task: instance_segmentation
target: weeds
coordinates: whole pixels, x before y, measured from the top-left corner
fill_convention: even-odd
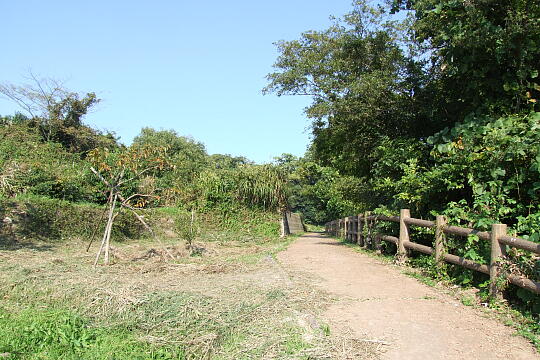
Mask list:
[[[0,352],[9,353],[8,359],[57,359],[62,352],[65,359],[254,359],[293,359],[360,358],[374,355],[370,346],[357,347],[350,341],[341,340],[337,334],[331,334],[329,324],[323,329],[306,325],[305,318],[315,318],[328,302],[326,294],[314,290],[306,279],[288,274],[275,260],[275,254],[284,249],[293,238],[252,238],[244,242],[241,234],[233,232],[218,232],[205,229],[193,243],[206,251],[194,258],[186,251],[184,242],[174,238],[162,238],[163,243],[180,259],[175,263],[165,262],[151,240],[146,239],[135,244],[123,243],[115,247],[116,259],[114,265],[93,270],[87,254],[77,242],[56,246],[45,252],[23,249],[16,251],[0,251],[0,296],[2,303],[0,326]]]

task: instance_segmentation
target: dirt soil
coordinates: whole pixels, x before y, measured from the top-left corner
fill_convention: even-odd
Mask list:
[[[321,278],[318,285],[321,289],[337,296],[339,300],[329,307],[325,316],[334,329],[352,329],[353,335],[364,341],[370,341],[384,347],[383,359],[540,359],[539,355],[530,343],[515,334],[515,330],[487,317],[481,310],[463,305],[460,301],[449,295],[423,284],[417,280],[405,275],[396,267],[355,251],[335,240],[322,235],[312,233],[304,235],[278,256],[279,260],[285,268],[309,273]]]

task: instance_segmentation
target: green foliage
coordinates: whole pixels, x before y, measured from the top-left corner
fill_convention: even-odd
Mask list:
[[[433,77],[431,89],[436,91],[434,107],[439,116],[451,117],[458,121],[471,112],[481,109],[490,113],[507,114],[531,110],[535,108],[540,95],[540,84],[538,77],[540,50],[538,43],[540,36],[540,4],[536,1],[522,0],[500,1],[491,0],[477,1],[432,0],[417,0],[410,3],[409,9],[414,10],[415,19],[412,25],[416,40],[423,45],[431,60],[430,72]]]
[[[517,219],[526,222],[531,210],[537,208],[540,198],[538,176],[540,171],[538,155],[540,151],[540,139],[538,131],[540,127],[540,113],[533,113],[523,116],[512,116],[495,119],[484,117],[469,117],[450,131],[443,131],[432,138],[431,142],[435,145],[432,154],[437,163],[432,172],[439,172],[448,179],[448,190],[464,190],[469,194],[462,205],[470,207],[469,218],[479,227],[486,228],[489,224],[480,219],[489,219],[493,221],[502,221],[511,224]],[[537,230],[530,228],[529,231],[534,234]],[[521,224],[520,230],[525,230]]]
[[[210,167],[218,169],[233,169],[243,165],[253,165],[254,163],[246,158],[242,156],[237,156],[235,157],[231,155],[225,154],[211,154],[209,158]]]
[[[91,175],[83,160],[76,154],[70,153],[59,144],[51,142],[42,142],[38,130],[23,124],[0,127],[0,195],[9,196],[26,193],[78,202],[83,201],[96,201],[96,182],[91,180]]]
[[[175,216],[174,221],[176,233],[183,239],[187,242],[190,247],[199,234],[201,230],[201,226],[197,216],[193,210],[190,212],[178,211]]]
[[[171,349],[166,347],[158,347],[138,340],[128,331],[121,329],[91,328],[88,321],[72,313],[62,310],[31,309],[14,314],[0,308],[0,351],[6,359],[59,359],[96,359],[185,359],[182,348]]]
[[[70,152],[83,154],[97,147],[117,147],[115,136],[111,133],[104,134],[84,124],[83,117],[100,101],[94,93],[81,94],[67,90],[60,81],[49,78],[39,78],[30,71],[28,78],[30,84],[19,85],[0,83],[0,95],[11,100],[31,117],[17,115],[11,119],[7,118],[0,121],[0,125],[25,124],[36,129],[39,133],[43,141],[59,143]]]
[[[304,32],[298,40],[282,41],[277,44],[279,55],[265,91],[285,95],[309,95],[314,100],[305,112],[312,121],[313,140],[309,161],[286,158],[279,160],[290,174],[293,193],[290,203],[302,210],[309,220],[328,213],[334,219],[366,210],[385,209],[394,214],[401,208],[410,208],[415,217],[430,218],[437,214],[445,214],[452,224],[488,230],[493,223],[502,222],[511,226],[509,231],[539,243],[540,195],[539,168],[540,116],[538,112],[540,48],[540,3],[522,0],[510,1],[396,0],[373,10],[362,1],[355,1],[351,12],[326,30]],[[489,261],[489,244],[473,236],[450,239],[449,251],[482,264]],[[508,272],[539,280],[539,258],[521,251],[511,250],[506,268]],[[486,285],[483,276],[457,267],[449,267],[449,276],[464,284]],[[509,287],[508,292],[511,299],[518,297],[530,307],[537,306],[521,293]],[[408,9],[405,20],[396,22],[390,13]],[[420,233],[416,241],[427,241],[429,235]]]
[[[149,128],[143,128],[138,136],[134,139],[132,147],[137,148],[155,149],[160,148],[167,150],[165,156],[169,165],[167,171],[153,172],[145,185],[148,189],[158,193],[162,196],[162,201],[168,204],[174,203],[176,200],[185,201],[189,201],[192,190],[191,184],[197,179],[202,170],[208,166],[208,156],[203,144],[190,138],[178,135],[174,130],[163,130],[159,131]]]
[[[403,24],[388,17],[381,8],[371,8],[363,1],[356,1],[352,12],[326,30],[304,32],[299,40],[277,42],[280,54],[274,66],[277,71],[268,75],[269,85],[265,88],[265,92],[274,92],[280,95],[310,95],[314,101],[306,110],[306,115],[312,119],[313,144],[312,149],[316,159],[323,165],[337,168],[342,174],[355,175],[368,172],[371,164],[369,155],[384,137],[429,135],[433,126],[430,119],[419,112],[411,93],[415,93],[424,80],[420,71],[421,65],[403,51],[399,41],[404,40]]]
[[[1,246],[8,246],[15,241],[34,240],[60,240],[75,236],[88,237],[93,234],[97,226],[102,233],[104,225],[97,223],[105,209],[99,206],[90,204],[76,204],[66,201],[44,197],[26,195],[11,199],[0,198],[0,219],[7,217],[12,221],[12,225],[0,227],[0,234],[2,239]],[[141,236],[142,230],[141,226],[131,214],[122,213],[118,216],[113,229],[113,234],[119,238],[136,238]]]
[[[289,154],[285,154],[275,159],[276,165],[282,169],[288,176],[288,195],[289,206],[292,211],[301,213],[307,223],[316,224],[323,224],[328,221],[353,213],[357,213],[363,210],[364,206],[358,200],[365,191],[364,184],[361,180],[351,176],[341,176],[338,171],[332,168],[321,166],[311,159],[309,152],[304,158],[297,158]]]
[[[197,183],[198,190],[200,194],[201,203],[200,206],[204,209],[222,208],[227,207],[234,208],[240,205],[249,207],[274,211],[283,210],[287,207],[286,180],[284,174],[279,168],[272,165],[267,164],[265,165],[246,165],[238,167],[235,169],[218,169],[208,170],[202,173]]]

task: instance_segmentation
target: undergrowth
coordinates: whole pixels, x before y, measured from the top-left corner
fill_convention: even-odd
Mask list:
[[[115,328],[91,327],[89,320],[67,310],[54,309],[30,308],[17,313],[12,313],[0,308],[0,351],[5,359],[106,359],[185,359],[184,348],[178,346],[172,347],[154,345],[140,341],[126,328]]]

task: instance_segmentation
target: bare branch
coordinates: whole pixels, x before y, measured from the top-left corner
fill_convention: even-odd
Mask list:
[[[92,167],[90,167],[90,169],[104,184],[108,187],[112,187],[110,183],[96,170]]]

